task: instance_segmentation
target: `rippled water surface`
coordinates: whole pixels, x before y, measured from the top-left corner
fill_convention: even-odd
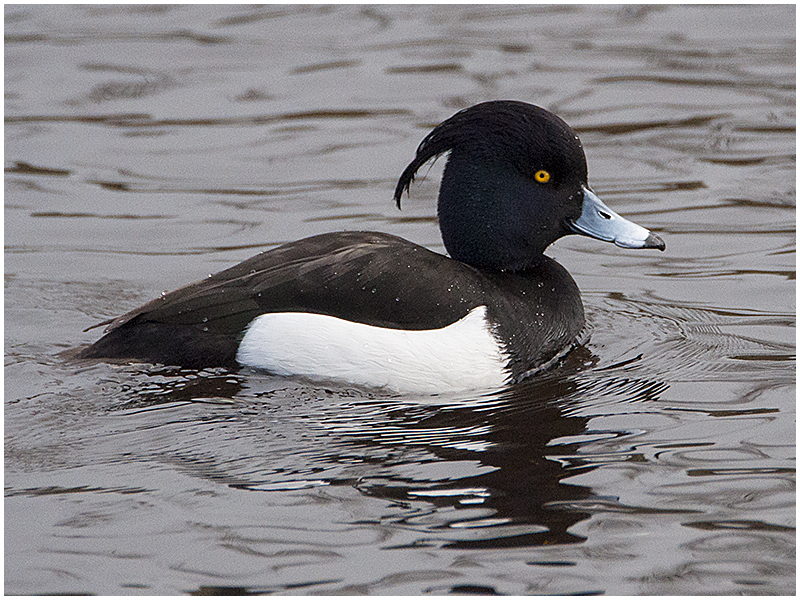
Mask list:
[[[179,593],[412,594],[483,593],[516,594],[792,594],[795,590],[795,6],[648,7],[384,6],[367,7],[5,6],[5,593],[175,594]],[[569,269],[583,292],[590,339],[551,372],[496,394],[453,397],[398,397],[337,385],[317,385],[250,372],[190,371],[140,364],[76,364],[61,353],[98,337],[84,328],[287,240],[344,228],[392,232],[443,253],[435,218],[435,197],[443,161],[424,171],[399,213],[390,200],[395,181],[429,128],[462,107],[500,97],[529,101],[554,110],[578,130],[585,145],[593,188],[611,207],[663,236],[667,252],[631,252],[584,238],[562,239],[547,251]]]

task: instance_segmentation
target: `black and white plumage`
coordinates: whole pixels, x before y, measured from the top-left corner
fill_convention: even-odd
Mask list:
[[[394,197],[398,205],[418,169],[429,159],[450,152],[440,187],[438,210],[440,229],[450,258],[389,234],[373,232],[337,232],[306,238],[263,253],[201,281],[168,293],[110,322],[105,335],[82,352],[84,358],[131,358],[192,368],[250,366],[283,375],[298,375],[415,392],[494,388],[529,375],[569,349],[585,325],[579,289],[565,269],[542,253],[547,246],[564,235],[580,233],[628,248],[665,248],[661,238],[613,213],[588,187],[586,160],[577,134],[560,119],[542,108],[517,101],[495,101],[464,109],[439,125],[421,142],[414,159],[400,177]]]

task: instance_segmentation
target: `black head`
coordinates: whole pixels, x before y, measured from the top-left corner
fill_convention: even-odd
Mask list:
[[[478,267],[502,270],[522,270],[536,264],[547,246],[562,236],[573,233],[597,236],[575,225],[584,217],[584,197],[591,194],[588,189],[586,160],[579,137],[563,120],[543,108],[517,101],[494,101],[479,104],[460,111],[436,127],[421,143],[414,159],[403,172],[395,191],[395,199],[399,208],[402,192],[408,189],[417,171],[425,162],[445,152],[450,152],[439,192],[438,212],[443,241],[452,258]],[[623,245],[614,236],[607,240]]]

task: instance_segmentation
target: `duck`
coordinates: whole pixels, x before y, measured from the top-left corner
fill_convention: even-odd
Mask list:
[[[627,249],[666,249],[661,237],[610,210],[589,186],[586,157],[578,135],[562,118],[539,106],[516,100],[496,100],[477,104],[456,112],[426,134],[395,187],[394,200],[398,209],[420,168],[430,160],[447,155],[438,195],[437,217],[447,256],[386,232],[348,231],[325,233],[281,245],[203,279],[167,293],[123,315],[94,326],[106,326],[103,336],[80,352],[81,358],[134,360],[193,369],[250,369],[276,376],[335,382],[396,392],[433,394],[501,389],[548,369],[578,344],[586,323],[579,288],[566,269],[543,252],[557,239],[577,233]]]

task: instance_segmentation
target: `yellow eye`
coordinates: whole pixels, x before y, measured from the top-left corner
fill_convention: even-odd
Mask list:
[[[549,172],[545,170],[538,170],[534,175],[535,180],[540,183],[546,183],[550,180],[551,176]]]

